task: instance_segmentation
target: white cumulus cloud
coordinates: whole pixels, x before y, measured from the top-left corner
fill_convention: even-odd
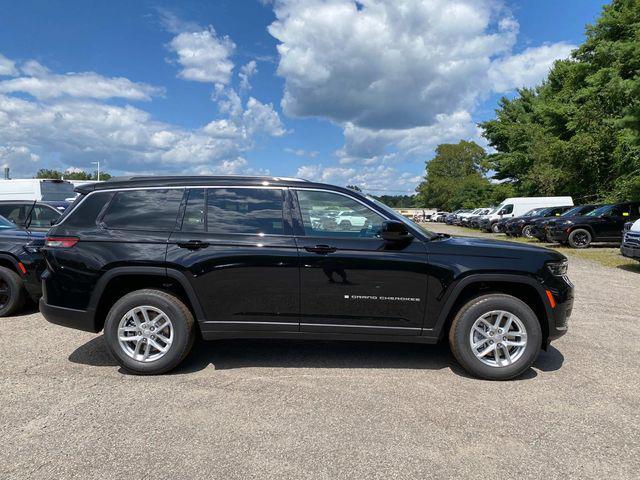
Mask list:
[[[233,41],[227,37],[218,37],[213,27],[200,31],[188,31],[180,33],[171,40],[169,48],[177,54],[177,60],[182,68],[179,73],[180,77],[187,80],[225,85],[229,84],[234,66],[230,58],[236,48]]]

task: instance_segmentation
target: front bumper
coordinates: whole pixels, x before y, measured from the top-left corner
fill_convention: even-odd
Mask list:
[[[566,334],[568,329],[568,322],[573,309],[574,299],[574,286],[566,276],[556,277],[545,279],[545,289],[551,293],[555,302],[555,307],[547,309],[549,320],[548,324],[549,328],[548,343]]]
[[[626,257],[634,259],[640,261],[640,246],[628,245],[630,244],[623,243],[620,248],[621,254]]]
[[[43,296],[39,302],[39,308],[42,315],[48,322],[70,328],[97,333],[102,329],[102,325],[98,325],[95,314],[92,310],[78,310],[51,305],[47,304]]]

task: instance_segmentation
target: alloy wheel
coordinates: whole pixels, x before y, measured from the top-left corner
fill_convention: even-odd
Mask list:
[[[118,341],[121,348],[130,358],[142,362],[153,362],[163,357],[170,350],[174,336],[174,330],[171,320],[162,310],[152,306],[139,306],[128,311],[121,319],[118,326]]]
[[[523,323],[515,314],[502,310],[496,310],[485,313],[474,322],[469,337],[470,346],[476,358],[486,365],[493,367],[506,367],[518,361],[524,353],[527,345],[527,332]]]

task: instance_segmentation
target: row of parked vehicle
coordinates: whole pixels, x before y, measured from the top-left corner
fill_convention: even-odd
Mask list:
[[[621,253],[628,257],[640,260],[640,201],[623,202],[612,204],[590,204],[574,205],[571,197],[533,197],[529,198],[509,198],[496,207],[488,207],[473,209],[463,209],[441,216],[443,221],[450,224],[479,229],[486,232],[501,233],[514,237],[536,238],[541,242],[564,244],[574,248],[586,248],[595,242],[616,242],[621,244]]]

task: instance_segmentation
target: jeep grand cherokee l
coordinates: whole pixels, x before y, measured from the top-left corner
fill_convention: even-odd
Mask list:
[[[158,374],[176,367],[188,353],[197,333],[204,339],[241,338],[291,338],[435,343],[446,337],[456,358],[471,374],[490,379],[511,379],[529,368],[542,348],[565,333],[573,301],[573,287],[566,277],[567,259],[555,251],[518,244],[429,233],[383,204],[350,189],[299,180],[268,177],[139,177],[78,187],[80,196],[49,233],[44,251],[47,264],[40,309],[49,322],[92,332],[102,331],[111,353],[124,369],[139,374]],[[327,211],[351,211],[368,219],[361,229],[313,221]]]
[[[603,206],[584,215],[563,218],[548,226],[548,239],[553,242],[567,244],[573,248],[588,248],[592,242],[622,242],[622,233],[625,223],[636,220],[640,218],[640,201],[635,201]]]

